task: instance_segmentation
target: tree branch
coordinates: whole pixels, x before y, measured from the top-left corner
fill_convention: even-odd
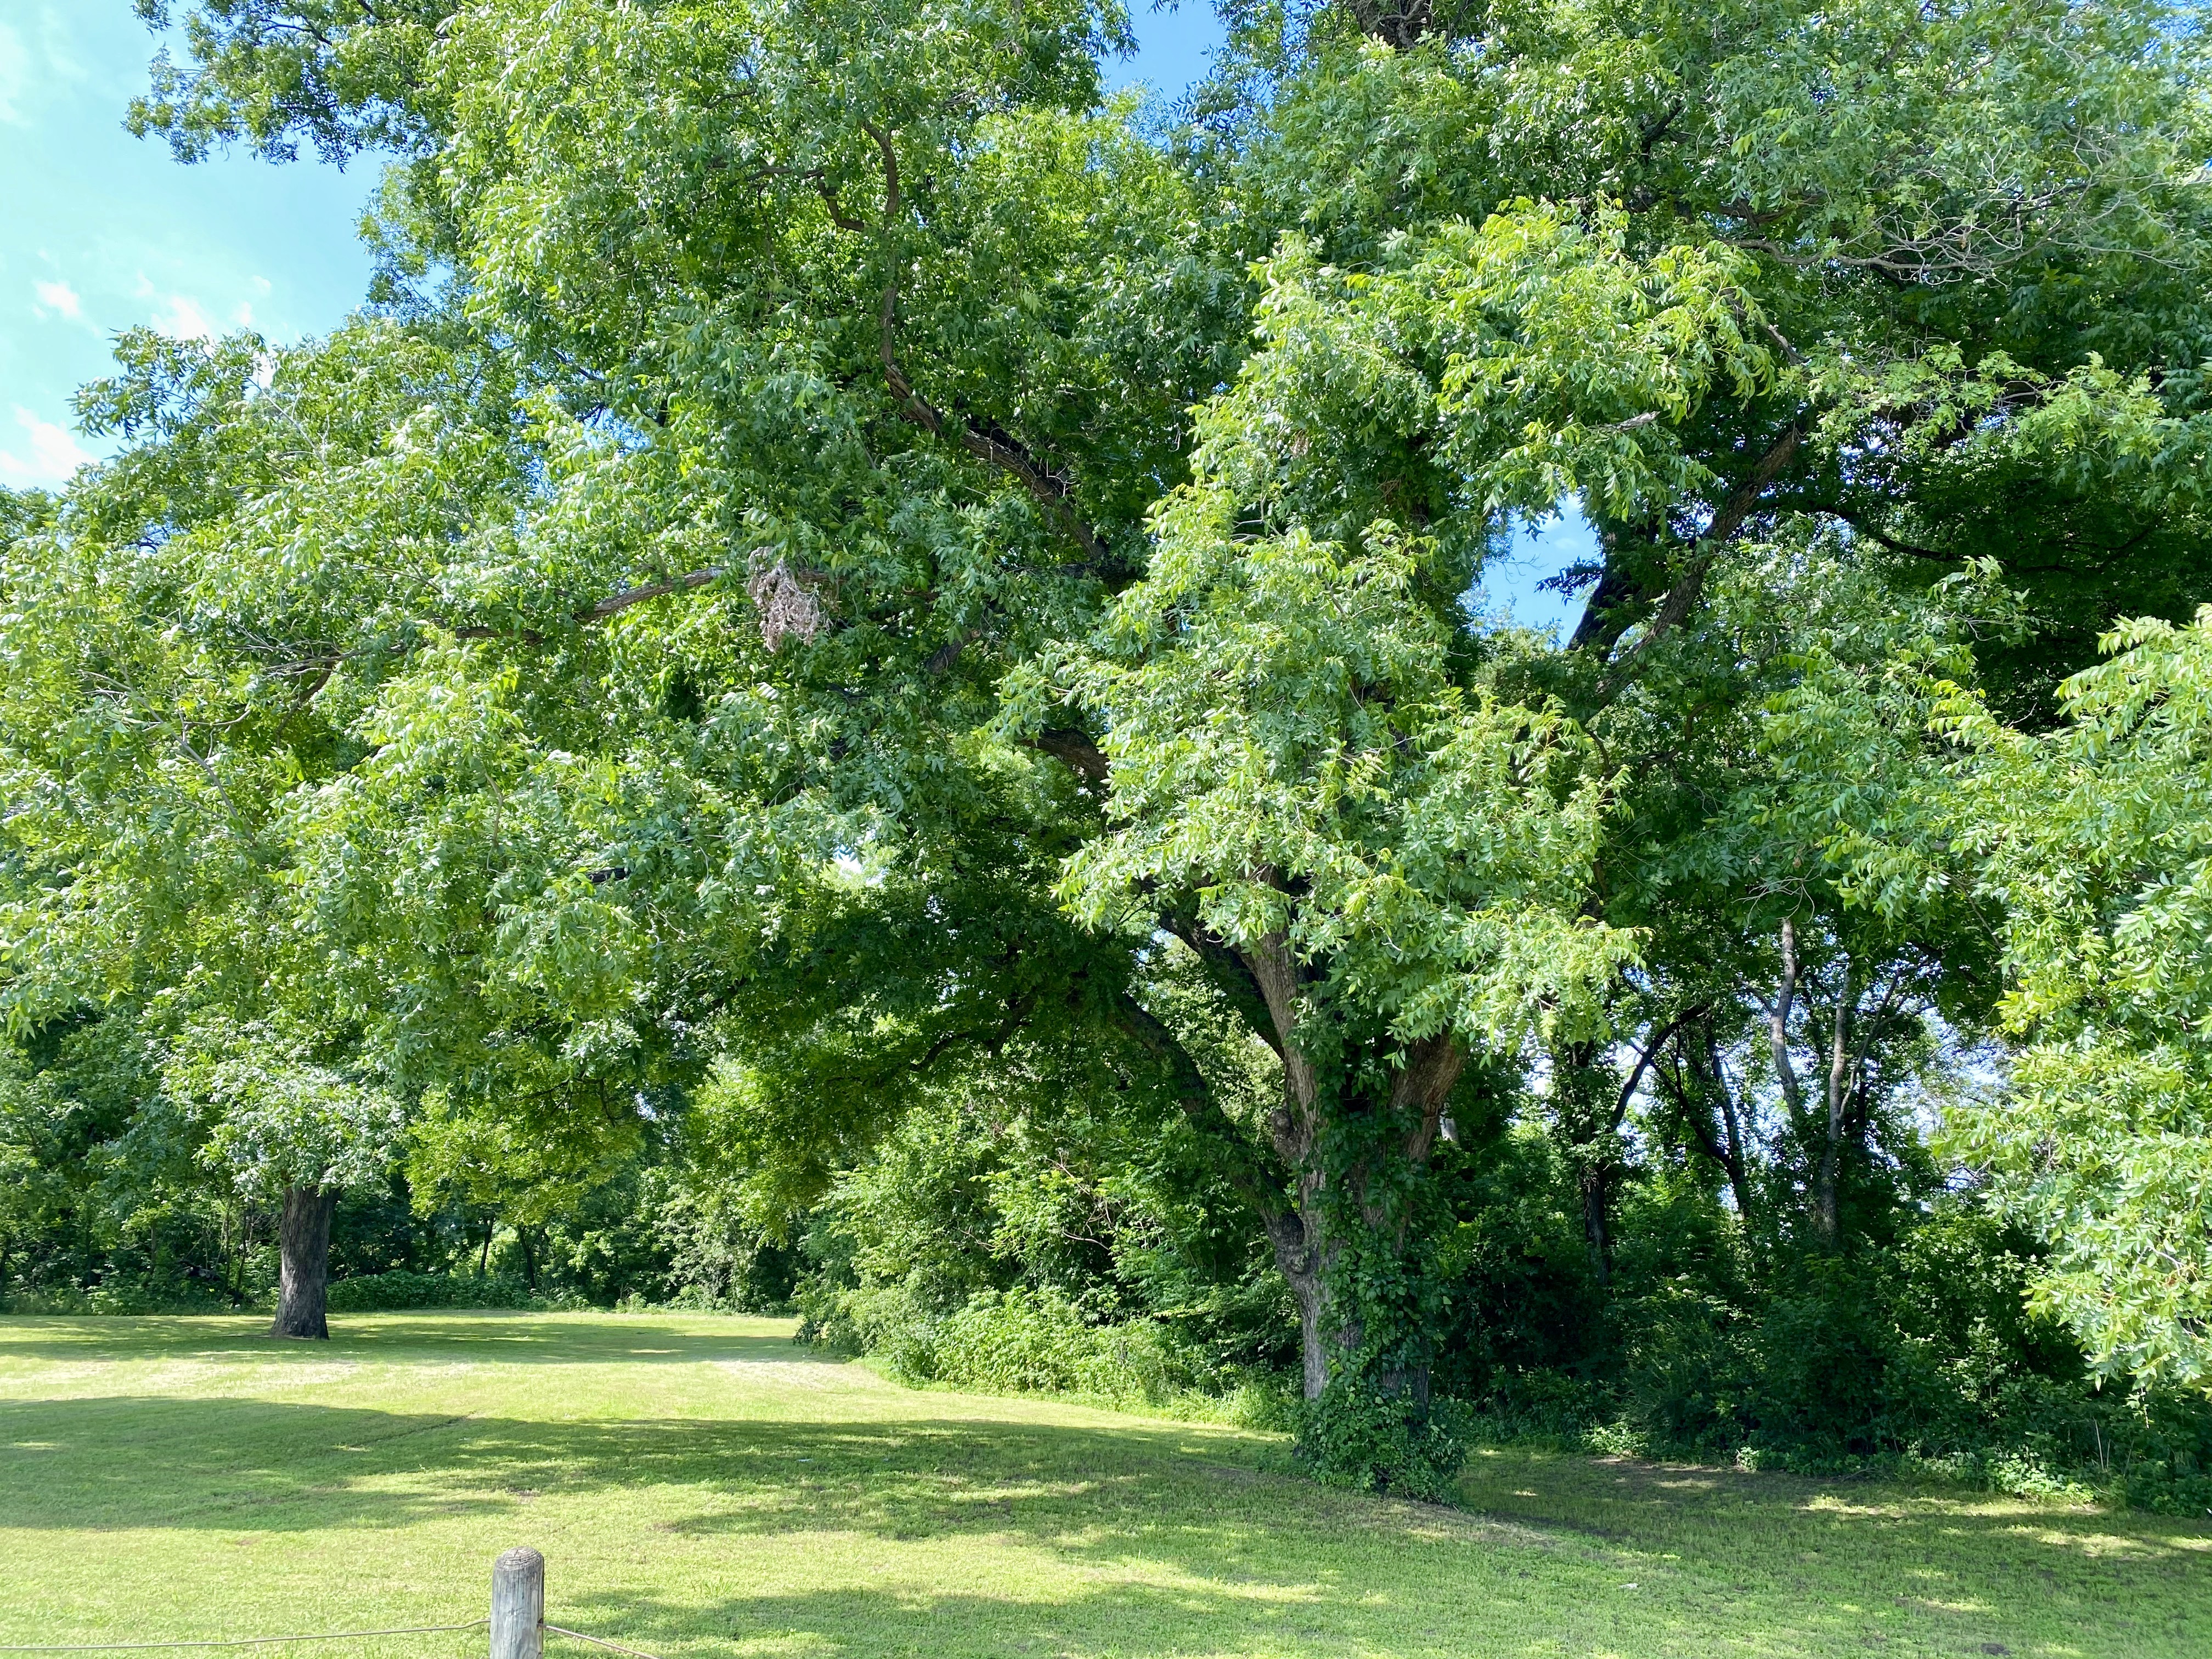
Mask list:
[[[1644,1048],[1629,1076],[1620,1087],[1612,1115],[1612,1125],[1617,1130],[1645,1072],[1659,1052],[1684,1024],[1703,1015],[1705,1008],[1699,1006],[1680,1011],[1658,1032]]]
[[[1059,760],[1093,786],[1104,786],[1109,780],[1111,763],[1090,735],[1077,728],[1047,728],[1028,740],[1029,745]]]
[[[1192,950],[1218,986],[1237,1006],[1248,1027],[1280,1058],[1283,1041],[1277,1032],[1262,989],[1244,959],[1225,942],[1197,924],[1170,915],[1162,915],[1158,925]]]
[[[896,342],[898,291],[896,264],[886,258],[887,276],[878,307],[879,354],[886,386],[892,393],[901,416],[934,436],[949,438],[971,454],[1012,477],[1079,546],[1093,570],[1104,568],[1108,550],[1091,526],[1076,513],[1070,483],[1040,461],[1025,446],[994,422],[973,422],[956,412],[949,416],[916,391],[899,360]],[[902,198],[896,152],[887,133],[869,121],[860,125],[880,153],[885,182],[883,222],[872,229],[880,240],[887,240],[902,210]],[[834,224],[849,231],[867,234],[872,228],[845,213],[833,189],[818,185]]]
[[[571,618],[580,625],[604,620],[645,601],[706,586],[731,574],[726,567],[710,567],[672,578],[623,590],[592,605],[572,611]],[[534,629],[503,629],[478,624],[463,624],[448,629],[456,638],[467,639],[519,638],[530,644],[544,644],[545,636]]]
[[[573,614],[580,623],[606,618],[641,602],[708,585],[730,574],[726,567],[702,568],[672,579],[624,590]]]
[[[1731,541],[1798,449],[1804,435],[1802,425],[1791,424],[1761,459],[1744,482],[1721,506],[1704,535],[1699,538],[1680,575],[1668,590],[1641,638],[1601,681],[1595,694],[1600,703],[1609,702],[1628,682],[1639,659],[1662,638],[1687,619],[1700,599],[1706,574],[1720,550]]]
[[[1216,1152],[1223,1176],[1254,1205],[1271,1232],[1287,1209],[1256,1148],[1221,1106],[1210,1085],[1177,1036],[1123,988],[1115,993],[1114,1007],[1121,1027],[1167,1067],[1179,1108],[1205,1144]]]

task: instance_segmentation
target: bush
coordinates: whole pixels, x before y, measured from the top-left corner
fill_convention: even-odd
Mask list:
[[[331,1313],[364,1313],[437,1309],[542,1310],[550,1305],[519,1279],[500,1274],[482,1277],[398,1271],[333,1281],[329,1287],[326,1304]]]
[[[0,1316],[135,1316],[211,1314],[266,1310],[268,1297],[249,1297],[241,1308],[218,1290],[193,1285],[152,1285],[122,1280],[84,1287],[63,1285],[0,1294]]]
[[[1197,1382],[1161,1325],[1150,1320],[1088,1324],[1073,1304],[1053,1292],[1018,1290],[980,1294],[945,1321],[938,1360],[939,1375],[945,1381],[991,1391],[1073,1393],[1156,1405]]]
[[[811,1292],[802,1297],[807,1315],[799,1340],[876,1358],[893,1378],[911,1386],[937,1384],[996,1393],[1055,1393],[1087,1396],[1121,1406],[1159,1408],[1188,1401],[1212,1379],[1161,1322],[1145,1319],[1100,1323],[1086,1321],[1077,1305],[1051,1290],[980,1291],[951,1313],[929,1313],[906,1286]],[[1231,1383],[1240,1413],[1280,1418],[1273,1390],[1241,1376]]]

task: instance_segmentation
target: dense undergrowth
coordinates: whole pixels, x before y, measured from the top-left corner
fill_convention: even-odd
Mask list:
[[[1394,1471],[1396,1491],[1441,1492],[1457,1457],[1474,1444],[1520,1444],[1810,1474],[1915,1478],[2051,1499],[2106,1501],[2184,1515],[2212,1510],[2212,1408],[2190,1395],[2100,1382],[2063,1328],[2027,1306],[2034,1247],[1971,1191],[1954,1192],[1929,1168],[1923,1191],[1862,1188],[1859,1235],[1840,1253],[1716,1209],[1687,1170],[1660,1163],[1623,1200],[1620,1238],[1601,1273],[1577,1224],[1570,1174],[1542,1136],[1508,1122],[1446,1158],[1439,1200],[1452,1211],[1437,1308],[1443,1329],[1427,1402],[1297,1401],[1287,1300],[1263,1261],[1207,1256],[1206,1210],[1109,1170],[1078,1215],[1069,1149],[1057,1136],[1044,1158],[1061,1196],[1049,1227],[1034,1212],[1042,1178],[1017,1139],[980,1136],[955,1113],[910,1127],[813,1213],[796,1292],[804,1340],[873,1359],[908,1384],[1085,1395],[1128,1407],[1296,1429],[1304,1445],[1335,1443],[1322,1463]]]

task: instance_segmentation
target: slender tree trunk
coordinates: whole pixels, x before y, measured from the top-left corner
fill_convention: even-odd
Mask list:
[[[1609,1286],[1610,1243],[1607,1219],[1611,1197],[1608,1171],[1602,1166],[1586,1168],[1578,1177],[1586,1243],[1596,1284],[1601,1291]]]
[[[1814,1231],[1821,1246],[1832,1249],[1839,1243],[1838,1160],[1842,1132],[1842,1093],[1850,1072],[1847,1048],[1853,992],[1848,958],[1843,963],[1841,984],[1835,1006],[1825,1124],[1805,1109],[1802,1087],[1790,1053],[1789,1022],[1800,974],[1795,925],[1785,918],[1780,930],[1782,974],[1775,1001],[1769,1011],[1770,1040],[1777,1075],[1798,1142],[1809,1157],[1817,1153],[1811,1178]]]
[[[1552,1100],[1559,1134],[1574,1172],[1587,1249],[1595,1281],[1601,1290],[1609,1283],[1610,1253],[1609,1212],[1620,1175],[1618,1136],[1628,1096],[1607,1063],[1610,1054],[1594,1042],[1562,1043],[1552,1054]]]
[[[1732,1094],[1716,1060],[1713,1066],[1728,1153],[1725,1169],[1738,1213],[1747,1224],[1751,1218],[1753,1206],[1741,1125]]]
[[[234,1310],[242,1307],[245,1301],[243,1277],[245,1258],[250,1245],[252,1212],[250,1206],[241,1201],[237,1211],[235,1230],[232,1227],[229,1213],[226,1211],[223,1233],[225,1254],[225,1290],[231,1307]]]
[[[1830,1060],[1826,1086],[1825,1131],[1816,1185],[1816,1225],[1822,1243],[1828,1249],[1836,1249],[1841,1243],[1840,1200],[1840,1165],[1846,1127],[1845,1112],[1850,1097],[1852,1069],[1850,1046],[1854,998],[1852,974],[1847,959],[1844,965],[1832,1019]]]
[[[330,1233],[337,1196],[335,1188],[288,1188],[284,1193],[279,1229],[282,1262],[278,1307],[270,1334],[291,1338],[327,1339],[326,1300]]]

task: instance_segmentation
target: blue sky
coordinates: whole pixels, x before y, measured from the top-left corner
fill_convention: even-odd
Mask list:
[[[59,485],[98,447],[71,429],[70,398],[78,386],[106,372],[113,334],[147,323],[173,335],[208,335],[248,325],[280,341],[319,332],[338,323],[363,295],[370,266],[355,231],[376,179],[372,164],[343,171],[307,161],[277,167],[240,155],[180,167],[160,143],[133,140],[120,125],[129,98],[143,88],[153,40],[124,0],[0,0],[0,484]],[[1484,599],[1527,625],[1570,629],[1581,607],[1534,591],[1540,577],[1587,554],[1588,526],[1574,514],[1539,535],[1517,535],[1512,557],[1490,574]],[[1110,76],[1116,85],[1141,81],[1170,96],[1201,73],[1221,31],[1211,7],[1189,0],[1172,12],[1142,9],[1133,18],[1140,51]]]

